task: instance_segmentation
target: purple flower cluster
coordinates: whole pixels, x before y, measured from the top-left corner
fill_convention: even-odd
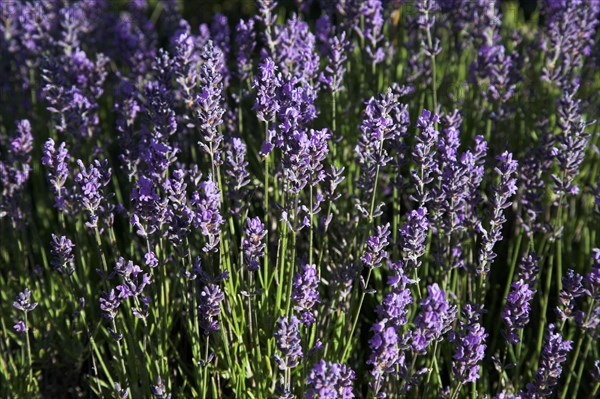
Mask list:
[[[517,192],[516,179],[514,176],[517,170],[518,162],[512,159],[512,153],[505,152],[498,157],[499,165],[494,169],[499,176],[500,180],[495,188],[492,203],[492,213],[490,221],[490,230],[482,230],[483,236],[483,241],[479,255],[479,264],[476,272],[480,275],[487,275],[490,266],[493,262],[496,256],[493,250],[496,243],[502,239],[502,227],[506,220],[504,210],[509,207],[512,203],[509,199]]]
[[[351,399],[355,397],[352,385],[355,375],[354,371],[349,367],[343,364],[321,360],[313,366],[307,379],[307,390],[305,394],[305,399],[323,399],[328,398]]]
[[[214,284],[209,284],[200,292],[198,309],[200,318],[200,325],[203,330],[205,335],[208,335],[219,330],[219,315],[221,312],[221,303],[224,299],[224,294],[219,286]]]
[[[427,216],[427,208],[419,208],[409,213],[407,222],[400,230],[401,237],[400,238],[405,266],[410,269],[414,268],[418,268],[421,264],[420,258],[425,254],[425,244],[430,225]]]
[[[540,398],[552,396],[553,391],[562,373],[562,364],[566,361],[568,353],[572,350],[572,342],[563,340],[560,332],[556,332],[556,325],[550,324],[547,329],[546,336],[540,359],[538,368],[534,375],[534,380],[527,384],[525,391],[520,394],[523,398]]]
[[[456,348],[453,358],[452,367],[453,375],[459,382],[464,384],[476,381],[479,377],[480,363],[484,358],[486,346],[485,341],[488,336],[484,328],[480,323],[480,317],[481,310],[472,305],[466,304],[461,314],[465,320],[460,322],[462,329],[462,333],[453,333],[451,340],[455,342]]]
[[[67,274],[69,277],[75,271],[73,251],[74,245],[68,237],[52,234],[51,251],[50,250],[52,257],[50,262],[53,269],[61,273]]]
[[[301,271],[294,276],[292,286],[293,286],[292,291],[291,298],[296,304],[293,308],[300,313],[299,319],[304,325],[309,326],[315,322],[315,305],[320,302],[320,298],[318,290],[319,278],[317,269],[315,265],[308,264],[301,266]]]
[[[278,319],[274,335],[277,348],[282,356],[276,355],[274,356],[280,370],[283,370],[295,368],[299,363],[303,355],[300,337],[300,321],[297,317],[292,315],[289,320],[283,316]]]
[[[16,122],[16,135],[11,139],[6,158],[0,160],[0,181],[1,187],[0,191],[1,195],[0,204],[0,219],[8,215],[12,221],[13,225],[17,225],[24,218],[22,202],[24,200],[23,196],[23,192],[27,183],[31,169],[31,154],[33,147],[33,137],[31,131],[31,125],[29,121],[25,119]]]
[[[412,341],[412,346],[416,353],[426,353],[428,347],[431,343],[440,339],[450,328],[451,323],[456,319],[456,306],[452,305],[447,301],[445,292],[441,290],[437,283],[427,286],[428,296],[420,302],[421,310],[414,320],[414,329]]]
[[[244,231],[245,238],[243,240],[242,245],[244,252],[246,268],[250,271],[257,271],[260,266],[260,260],[264,255],[264,251],[266,244],[263,242],[267,232],[264,225],[258,217],[247,219],[247,225]]]
[[[389,223],[385,225],[377,227],[377,234],[369,237],[366,243],[366,249],[361,259],[367,268],[379,268],[387,258],[389,254],[384,250],[389,244],[389,238],[390,234],[389,227]]]

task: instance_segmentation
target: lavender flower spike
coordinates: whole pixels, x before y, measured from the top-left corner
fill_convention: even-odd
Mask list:
[[[74,272],[75,268],[73,262],[74,258],[72,252],[74,245],[70,239],[65,236],[58,236],[52,233],[51,252],[52,258],[50,263],[51,263],[52,268],[60,273],[65,273],[70,276]]]
[[[224,295],[219,286],[211,284],[204,288],[200,294],[199,306],[198,306],[200,318],[200,325],[203,330],[205,335],[208,335],[219,330],[219,322],[218,317],[221,311],[220,304],[224,299]]]
[[[529,286],[524,280],[519,280],[511,285],[511,290],[508,295],[506,305],[501,314],[503,321],[507,329],[502,333],[510,344],[516,344],[520,342],[519,333],[529,322],[529,314],[531,307],[531,301],[535,292]]]
[[[428,296],[421,301],[421,311],[416,317],[414,321],[415,328],[414,332],[412,345],[415,351],[421,353],[425,353],[430,343],[441,338],[442,335],[447,332],[456,316],[456,306],[453,306],[448,303],[445,292],[441,290],[437,283],[427,286]]]
[[[517,192],[516,179],[514,176],[518,167],[518,162],[512,159],[512,153],[506,152],[498,156],[499,164],[495,169],[501,180],[495,188],[494,197],[492,201],[492,214],[489,231],[482,231],[483,237],[482,245],[479,256],[479,266],[476,271],[478,275],[487,275],[490,266],[497,255],[492,251],[496,243],[502,240],[502,225],[506,222],[506,218],[504,214],[504,209],[508,208],[512,203],[509,199]]]
[[[244,238],[242,243],[245,259],[245,263],[249,271],[258,271],[260,264],[260,260],[264,255],[265,244],[263,241],[266,235],[265,225],[261,221],[259,217],[247,219],[247,225],[244,231],[245,238]]]
[[[526,391],[520,395],[525,399],[530,399],[548,397],[552,396],[554,388],[557,384],[562,373],[562,365],[566,360],[568,354],[572,348],[572,341],[564,341],[559,332],[555,332],[556,328],[555,324],[550,324],[548,327],[544,345],[539,363],[538,369],[534,375],[534,381],[526,385]]]
[[[300,322],[293,314],[288,322],[286,317],[281,316],[277,322],[275,334],[276,345],[282,356],[275,355],[275,359],[280,370],[283,370],[295,368],[299,363],[303,355],[301,344],[299,326]]]
[[[317,269],[315,265],[308,264],[301,267],[301,271],[293,277],[292,300],[298,304],[293,308],[300,312],[300,321],[307,326],[312,325],[315,321],[315,316],[314,305],[320,302],[320,297],[318,291],[318,287],[319,279]]]
[[[418,259],[425,254],[425,243],[430,225],[427,216],[427,208],[419,208],[409,213],[407,222],[400,230],[400,241],[406,268],[418,268],[422,262]]]
[[[13,303],[13,307],[18,310],[20,310],[26,313],[30,312],[36,308],[38,304],[31,301],[31,293],[27,287],[22,292],[17,295],[16,299]]]
[[[351,368],[343,364],[321,360],[321,361],[315,364],[308,377],[306,382],[308,387],[305,395],[305,399],[324,399],[328,398],[351,399],[355,397],[353,392],[352,383],[355,378],[355,373]]]
[[[456,350],[453,356],[452,368],[454,377],[463,384],[473,382],[479,379],[479,371],[480,367],[478,363],[483,360],[486,348],[485,341],[488,336],[484,327],[479,323],[480,315],[480,310],[473,305],[467,304],[463,310],[463,316],[467,321],[461,322],[464,330],[462,335],[453,339],[457,345]]]

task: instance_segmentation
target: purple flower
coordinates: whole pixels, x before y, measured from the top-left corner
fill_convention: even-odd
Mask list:
[[[537,257],[536,252],[531,251],[527,253],[527,255],[523,256],[519,265],[519,269],[518,278],[523,280],[526,283],[533,289],[538,277],[539,267],[539,257]]]
[[[31,169],[31,152],[33,148],[33,139],[30,122],[27,119],[16,121],[16,135],[10,140],[10,144],[5,158],[0,161],[0,219],[7,215],[9,215],[15,225],[24,219],[23,211],[25,198],[23,198],[23,193],[28,180]]]
[[[421,312],[415,317],[414,322],[415,327],[413,335],[412,347],[416,352],[425,353],[430,343],[441,338],[442,335],[447,332],[456,316],[456,306],[451,305],[447,302],[445,292],[440,289],[437,283],[427,286],[428,296],[420,302],[421,308]]]
[[[377,227],[377,234],[369,237],[366,242],[366,249],[361,259],[367,268],[379,268],[387,258],[389,254],[384,250],[389,244],[389,238],[390,234],[389,227],[389,222],[386,225]]]
[[[586,291],[583,285],[583,276],[577,273],[573,269],[568,269],[566,273],[562,278],[562,289],[559,293],[559,300],[560,306],[557,307],[558,318],[563,321],[568,319],[577,318],[581,316],[580,312],[575,312],[576,299],[584,295]]]
[[[349,44],[344,31],[339,35],[328,39],[328,44],[327,48],[328,52],[328,62],[324,70],[319,76],[319,80],[324,86],[328,90],[333,94],[337,93],[343,89],[343,76],[346,70],[343,64],[347,61],[346,50]]]
[[[308,23],[299,19],[297,15],[294,15],[288,19],[283,27],[277,27],[276,32],[276,42],[274,60],[282,74],[285,78],[293,81],[308,82],[312,80],[316,80],[320,61],[318,53],[315,48],[316,41],[315,37],[311,32]]]
[[[461,163],[467,171],[466,173],[468,177],[466,187],[467,193],[465,198],[467,206],[465,218],[469,225],[474,226],[476,230],[481,224],[480,216],[478,210],[478,206],[481,201],[480,186],[483,180],[485,160],[488,148],[487,143],[482,136],[475,136],[475,148],[464,153],[461,157]]]
[[[502,332],[509,344],[516,344],[520,342],[519,333],[529,322],[529,313],[531,309],[531,301],[535,292],[524,280],[518,280],[511,285],[511,290],[507,298],[507,302],[501,314],[503,320],[507,330]]]
[[[397,168],[401,163],[404,155],[403,151],[397,151],[402,147],[401,143],[406,135],[410,121],[407,106],[399,102],[400,93],[397,86],[391,86],[386,92],[370,98],[367,102],[362,123],[360,127],[361,132],[358,143],[355,148],[360,170],[358,185],[362,193],[364,203],[360,204],[358,208],[364,216],[376,217],[380,215],[381,211],[377,210],[372,214],[364,208],[370,206],[376,188],[378,173],[382,171],[390,161],[394,161]]]
[[[202,134],[202,140],[198,143],[203,150],[210,156],[213,163],[220,164],[220,150],[223,139],[223,134],[219,131],[219,127],[223,122],[224,109],[222,105],[223,77],[219,65],[220,50],[214,47],[210,40],[202,49],[203,61],[200,66],[199,77],[199,81],[200,93],[196,96],[195,103],[196,107],[195,112]]]
[[[250,182],[248,170],[247,172],[248,163],[246,159],[246,146],[242,140],[234,137],[227,143],[226,148],[225,168],[226,180],[228,191],[228,197],[232,200],[232,204],[230,212],[234,215],[239,216],[246,205],[243,202],[248,190],[246,187]]]
[[[280,83],[275,74],[277,68],[271,58],[266,58],[259,66],[259,72],[255,78],[253,85],[257,92],[256,97],[254,108],[260,121],[269,122],[273,120],[277,111],[279,110],[279,105],[276,91]]]
[[[280,317],[277,322],[274,335],[276,342],[277,349],[281,352],[281,356],[275,354],[275,359],[280,370],[283,370],[295,368],[299,363],[303,355],[301,344],[299,326],[300,322],[293,314],[289,320],[285,317]]]
[[[236,52],[237,70],[238,76],[241,81],[245,81],[249,77],[252,70],[252,56],[256,44],[255,19],[249,19],[248,21],[240,20],[236,27],[236,34],[235,38],[236,44]]]
[[[553,162],[552,150],[552,143],[554,139],[548,132],[544,132],[539,143],[534,147],[529,149],[524,158],[520,166],[519,179],[519,183],[521,190],[521,195],[519,199],[519,212],[517,216],[520,224],[523,226],[528,236],[532,236],[536,232],[546,232],[550,231],[550,227],[544,221],[544,197],[546,193],[546,183],[544,180],[544,176],[551,167]],[[546,130],[545,126],[541,128]]]
[[[22,292],[17,295],[16,299],[13,303],[13,307],[26,313],[30,312],[36,308],[38,304],[34,302],[31,302],[31,292],[26,288]]]
[[[88,220],[85,225],[91,229],[95,229],[99,228],[98,221],[101,216],[104,223],[110,226],[112,223],[112,207],[106,201],[108,197],[104,192],[111,180],[111,170],[108,165],[108,161],[101,162],[96,160],[86,168],[82,161],[78,159],[77,163],[80,169],[74,180],[78,184],[79,190],[77,197],[78,205],[88,213]]]
[[[588,56],[594,43],[600,5],[595,1],[576,0],[555,2],[547,11],[548,26],[547,33],[542,42],[543,54],[547,57],[542,76],[544,80],[555,83],[559,87],[564,89],[572,85],[578,78],[580,74],[580,69],[584,62],[586,56]]]
[[[155,399],[171,399],[172,395],[168,393],[167,388],[164,383],[160,377],[158,377],[156,384],[151,386],[151,390],[153,395],[154,395]]]
[[[514,176],[518,166],[518,162],[512,159],[512,153],[505,152],[498,157],[499,165],[494,169],[501,179],[494,190],[494,196],[492,200],[492,215],[490,221],[490,231],[482,230],[483,237],[482,244],[479,255],[479,264],[476,272],[479,274],[487,275],[490,266],[493,262],[496,256],[493,250],[496,243],[502,240],[502,225],[507,221],[503,211],[513,203],[509,200],[517,192],[516,179]]]
[[[352,383],[355,378],[355,374],[353,370],[345,364],[337,363],[322,360],[315,364],[310,372],[306,382],[307,386],[305,395],[305,399],[327,399],[329,398],[350,399],[354,398]]]
[[[562,373],[562,364],[567,360],[567,356],[572,348],[572,341],[564,341],[559,332],[555,332],[556,328],[554,324],[550,324],[547,329],[544,346],[540,357],[538,369],[535,373],[533,382],[527,384],[526,391],[521,394],[525,399],[534,398],[551,397],[554,389],[557,384]]]
[[[404,361],[404,354],[400,351],[399,346],[400,339],[396,331],[395,327],[387,325],[386,321],[380,321],[374,325],[371,329],[373,336],[369,341],[369,347],[372,353],[366,363],[372,366],[371,375],[374,376],[370,386],[377,398],[380,391],[385,375],[394,372],[394,369],[397,364]]]
[[[218,285],[209,284],[202,290],[200,294],[198,310],[199,310],[200,322],[200,327],[204,330],[204,334],[208,335],[219,330],[219,322],[218,318],[221,311],[220,305],[224,298],[224,294]]]
[[[462,384],[473,382],[480,378],[479,373],[480,368],[479,363],[484,359],[486,346],[485,341],[488,336],[483,326],[479,322],[481,312],[472,305],[466,304],[462,314],[466,320],[461,322],[462,332],[454,335],[452,339],[457,347],[453,356],[452,369],[454,378]]]
[[[366,44],[365,50],[369,60],[371,63],[376,64],[380,63],[384,60],[385,54],[383,42],[384,41],[383,30],[384,26],[383,9],[382,0],[367,0],[361,3],[359,10],[360,15],[364,23],[361,29],[357,27],[356,31],[361,38],[363,38]]]
[[[277,2],[274,0],[257,0],[257,6],[260,20],[266,28],[264,33],[270,55],[273,55],[275,51],[275,44],[273,34],[273,30],[277,18],[277,14],[273,12],[277,5]]]
[[[296,304],[293,308],[300,313],[300,321],[307,326],[312,325],[315,321],[315,312],[314,308],[316,304],[320,302],[320,298],[318,290],[319,278],[317,270],[315,265],[306,264],[301,267],[301,271],[294,276],[293,281],[291,298]]]
[[[430,225],[427,219],[427,208],[419,208],[409,213],[407,222],[400,230],[400,240],[403,256],[405,263],[405,267],[410,268],[418,268],[421,264],[420,257],[424,255],[425,251],[425,243]]]
[[[581,165],[584,159],[585,151],[588,145],[590,139],[590,135],[585,133],[585,129],[588,125],[583,119],[579,110],[579,100],[573,99],[579,87],[575,87],[571,92],[565,91],[559,103],[559,119],[558,124],[561,129],[561,134],[558,140],[558,145],[553,150],[553,154],[559,165],[560,174],[553,174],[552,179],[554,183],[554,191],[559,197],[557,204],[562,207],[564,204],[558,204],[558,201],[564,200],[567,195],[574,195],[578,193],[580,188],[574,183],[577,176]]]
[[[264,243],[264,239],[267,233],[265,226],[258,217],[247,219],[247,225],[243,232],[245,236],[242,243],[245,259],[245,263],[249,271],[257,271],[260,266],[260,260],[264,255],[264,251],[266,244]]]
[[[102,316],[110,320],[114,319],[117,313],[117,309],[120,307],[121,301],[115,293],[114,289],[112,289],[107,293],[103,293],[99,301],[100,303],[100,309],[104,312]]]
[[[431,199],[431,194],[427,188],[433,180],[432,174],[437,170],[438,166],[433,155],[438,141],[439,134],[434,125],[439,121],[439,117],[427,110],[423,109],[421,116],[418,117],[417,125],[419,132],[416,138],[417,142],[412,153],[413,158],[418,167],[413,172],[413,179],[416,185],[416,193],[413,199],[418,202],[419,206],[424,207]]]
[[[13,330],[14,328],[15,332],[22,333],[26,331],[27,331],[27,327],[25,323],[22,321],[18,321],[13,327]]]
[[[199,191],[194,192],[190,201],[194,215],[193,223],[195,228],[200,228],[203,236],[207,239],[202,251],[207,252],[217,251],[220,239],[221,225],[225,222],[220,213],[220,193],[218,189],[217,183],[209,179],[199,185]]]
[[[72,252],[74,245],[68,237],[52,234],[51,248],[50,252],[52,256],[50,263],[53,269],[61,273],[65,273],[70,276],[74,272],[75,268],[73,261],[75,260]]]
[[[413,302],[413,297],[407,285],[413,283],[404,274],[401,264],[397,268],[397,275],[388,278],[388,283],[392,288],[392,292],[388,293],[383,299],[381,304],[376,307],[376,312],[380,319],[386,322],[386,324],[393,326],[400,332],[400,328],[407,323],[408,308]]]
[[[45,142],[43,151],[42,164],[48,168],[48,180],[53,187],[54,192],[56,196],[55,201],[56,207],[61,211],[64,207],[66,190],[64,186],[69,175],[68,165],[67,163],[70,157],[68,151],[64,142],[60,144],[58,150],[56,150],[54,141],[50,138]]]

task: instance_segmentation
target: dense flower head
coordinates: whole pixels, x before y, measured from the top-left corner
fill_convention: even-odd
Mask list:
[[[221,212],[221,198],[217,183],[210,179],[199,184],[198,191],[193,193],[190,203],[195,216],[193,220],[194,227],[199,228],[206,240],[203,250],[205,252],[217,251],[220,238],[221,226],[224,222]]]
[[[471,304],[466,304],[462,314],[466,321],[461,321],[463,331],[453,337],[456,347],[452,364],[453,376],[460,382],[464,384],[476,381],[479,377],[480,363],[484,358],[486,346],[485,342],[488,336],[484,328],[480,323],[480,317],[479,310]]]
[[[456,306],[452,305],[447,301],[445,292],[441,290],[437,283],[427,286],[428,296],[420,302],[421,310],[414,320],[415,329],[413,333],[412,346],[416,352],[426,353],[429,344],[441,338],[448,330],[456,315]]]
[[[381,388],[382,381],[385,375],[393,372],[395,367],[404,355],[400,351],[399,346],[400,338],[394,327],[389,325],[386,322],[382,321],[375,324],[371,329],[373,336],[369,341],[369,347],[371,350],[371,354],[366,364],[373,366],[371,373],[375,379],[371,384],[372,391],[377,395]]]
[[[518,278],[521,279],[532,287],[534,286],[536,282],[538,277],[539,267],[539,262],[540,258],[536,254],[535,252],[531,251],[522,257],[521,261],[518,266],[519,267]]]
[[[401,247],[405,261],[407,267],[415,268],[420,266],[419,258],[424,255],[427,235],[430,225],[427,216],[427,208],[419,208],[409,213],[407,222],[400,230],[400,235]]]
[[[408,320],[409,307],[413,302],[412,294],[408,285],[413,282],[404,275],[402,270],[400,270],[399,274],[388,279],[388,284],[392,286],[392,291],[384,297],[381,304],[376,307],[376,312],[380,319],[380,320],[384,320],[390,325],[395,327],[400,331],[400,327],[406,324]]]
[[[68,163],[70,160],[70,156],[65,142],[62,142],[57,149],[54,141],[50,137],[44,145],[42,159],[42,163],[48,170],[47,176],[49,182],[52,186],[53,191],[55,195],[55,205],[58,210],[64,210],[67,204],[68,194],[65,184],[69,176],[69,168]]]
[[[75,260],[72,252],[74,245],[70,239],[65,236],[52,234],[51,251],[52,258],[50,263],[53,269],[61,273],[66,273],[67,275],[71,275],[75,269],[73,261]]]
[[[296,79],[303,82],[308,82],[312,79],[316,78],[316,74],[319,67],[320,58],[315,48],[316,42],[315,36],[312,33],[307,22],[303,21],[296,15],[292,15],[291,19],[288,19],[283,27],[277,27],[276,32],[275,62],[282,73],[284,77]]]
[[[572,319],[570,318],[581,316],[581,313],[575,310],[575,300],[585,294],[585,289],[583,285],[583,276],[572,269],[568,269],[564,276],[562,278],[562,289],[559,294],[559,301],[560,305],[556,309],[560,320]]]
[[[502,312],[501,316],[504,322],[506,329],[503,333],[510,344],[515,344],[520,342],[519,332],[529,323],[529,315],[531,308],[531,301],[535,293],[524,280],[518,280],[511,285],[511,290],[508,295],[506,305]]]
[[[318,290],[319,278],[316,266],[309,264],[301,266],[301,270],[294,276],[292,286],[292,295],[291,299],[297,304],[293,308],[300,313],[299,320],[308,327],[315,322],[315,305],[320,302],[320,298]]]
[[[323,163],[329,151],[328,146],[328,142],[330,135],[328,129],[317,130],[311,129],[308,131],[294,131],[284,145],[284,154],[282,162],[283,166],[283,174],[285,178],[286,186],[286,190],[293,194],[297,194],[303,190],[306,186],[313,186],[324,180],[325,176],[325,172],[323,168]]]
[[[436,160],[433,154],[438,141],[439,133],[435,126],[439,121],[439,116],[425,109],[424,108],[417,121],[417,125],[419,132],[416,138],[417,143],[414,147],[412,155],[413,159],[419,168],[413,171],[413,179],[416,185],[416,191],[414,199],[418,202],[419,206],[423,206],[431,200],[431,194],[427,188],[433,181],[433,175],[437,168]]]
[[[347,59],[346,50],[348,46],[348,40],[344,31],[340,34],[327,39],[327,55],[328,57],[326,66],[323,72],[319,75],[319,80],[331,93],[335,94],[343,89],[343,77],[346,70],[344,64]]]
[[[104,222],[110,225],[112,222],[111,207],[106,202],[108,194],[104,192],[111,180],[111,170],[108,166],[108,161],[101,162],[97,160],[86,167],[80,159],[77,162],[80,170],[76,175],[74,180],[77,184],[79,188],[78,194],[76,198],[78,205],[87,212],[89,221],[85,223],[88,228],[98,228],[98,220],[100,215],[105,216]]]
[[[279,79],[276,75],[277,68],[274,62],[271,58],[265,58],[259,65],[259,71],[255,78],[253,85],[257,92],[256,97],[256,101],[254,107],[260,120],[264,122],[269,122],[273,120],[277,111],[279,110],[279,105],[276,91],[280,83]]]
[[[543,347],[537,371],[535,372],[533,381],[527,384],[526,389],[521,395],[525,398],[540,398],[552,396],[553,391],[559,380],[562,373],[562,364],[567,360],[567,356],[572,348],[572,342],[564,340],[554,324],[550,324],[547,329]]]
[[[236,36],[235,34],[236,50],[237,73],[240,80],[244,81],[249,77],[252,69],[252,56],[256,43],[255,19],[250,18],[246,21],[241,18],[236,27]]]
[[[28,288],[26,288],[17,295],[16,299],[13,303],[13,307],[18,310],[20,310],[26,313],[30,312],[36,308],[39,303],[31,302],[31,293]]]
[[[559,166],[561,173],[552,175],[552,179],[554,183],[554,190],[561,200],[567,195],[573,195],[579,193],[579,188],[575,182],[575,180],[579,173],[581,163],[583,162],[586,148],[590,140],[590,135],[584,131],[588,125],[584,120],[580,113],[579,106],[580,101],[574,98],[579,87],[575,87],[572,91],[565,91],[565,92],[559,103],[559,124],[561,131],[557,145],[553,150],[553,154]]]
[[[355,378],[355,374],[353,370],[345,364],[337,363],[321,360],[314,365],[307,379],[307,390],[305,394],[305,399],[332,399],[336,398],[343,399],[351,399],[355,397],[353,390],[352,383]]]
[[[16,121],[16,132],[15,136],[11,138],[8,147],[6,157],[0,158],[0,219],[7,215],[12,219],[13,223],[17,224],[24,219],[23,193],[31,171],[31,154],[33,147],[33,137],[31,131],[31,124],[27,119]]]
[[[121,303],[119,296],[115,294],[115,290],[111,289],[108,293],[103,293],[99,300],[100,308],[103,312],[103,317],[108,318],[106,319],[112,320],[116,317],[117,311]]]
[[[276,355],[274,356],[280,370],[284,370],[294,368],[299,364],[303,354],[300,337],[300,321],[296,316],[292,315],[289,319],[283,316],[278,319],[274,335],[277,348],[282,356]]]
[[[219,286],[214,284],[209,284],[203,288],[199,296],[199,303],[198,307],[200,319],[200,325],[203,330],[205,335],[208,335],[219,330],[220,326],[219,321],[219,316],[221,312],[221,302],[225,299],[224,294]]]
[[[232,200],[231,213],[236,216],[241,214],[243,208],[247,206],[243,201],[248,190],[247,187],[250,183],[250,175],[247,168],[248,166],[246,155],[247,150],[246,145],[240,138],[235,137],[226,143],[225,152],[225,169],[226,181],[228,188],[228,197]]]
[[[398,168],[401,164],[404,154],[403,141],[406,136],[410,122],[407,105],[401,104],[399,100],[400,95],[398,86],[392,86],[376,97],[372,97],[367,101],[363,118],[360,128],[361,132],[358,143],[355,148],[357,159],[360,166],[360,174],[358,184],[367,202],[371,200],[372,193],[376,190],[378,171],[382,172],[386,165],[393,161]],[[366,204],[362,204],[358,207],[361,213],[369,215],[365,208]],[[371,216],[377,216],[382,212],[374,212]]]
[[[387,258],[389,254],[384,250],[389,244],[389,238],[390,234],[389,227],[389,223],[385,225],[377,227],[377,234],[369,237],[366,243],[366,249],[361,259],[365,265],[370,268],[375,268],[380,267]]]
[[[261,259],[264,255],[264,251],[266,244],[263,242],[267,232],[264,225],[258,216],[254,218],[248,218],[246,224],[244,231],[245,236],[242,243],[245,259],[246,268],[250,271],[257,271],[259,268]]]
[[[198,123],[202,133],[202,139],[198,144],[206,153],[210,155],[212,162],[220,163],[220,151],[223,140],[223,135],[218,128],[223,122],[223,115],[225,111],[222,105],[223,79],[222,71],[220,70],[219,59],[221,55],[218,48],[213,46],[212,41],[208,41],[202,50],[203,60],[200,67],[199,76],[200,91],[195,100],[196,107],[195,112]]]
[[[500,179],[497,185],[494,189],[490,223],[490,230],[483,230],[484,237],[482,245],[479,255],[479,265],[476,271],[479,274],[487,274],[490,266],[496,257],[496,253],[492,252],[496,243],[502,240],[502,226],[506,222],[505,209],[509,207],[512,203],[509,199],[517,192],[517,180],[514,176],[518,167],[518,162],[512,158],[512,154],[506,151],[497,157],[499,162],[495,170]]]
[[[359,10],[360,16],[364,18],[364,23],[362,27],[356,29],[357,33],[363,38],[367,44],[366,47],[366,53],[370,61],[374,64],[380,63],[384,60],[385,54],[383,43],[383,29],[384,25],[383,8],[383,2],[380,0],[368,0],[361,3]]]

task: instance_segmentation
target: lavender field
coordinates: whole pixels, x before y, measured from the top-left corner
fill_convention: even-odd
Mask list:
[[[600,394],[600,144],[597,119],[600,113],[600,0],[541,0],[526,14],[516,1],[470,0],[271,0],[214,2],[201,0],[0,0],[0,398],[221,398],[282,399],[423,398],[427,399],[598,398]]]

